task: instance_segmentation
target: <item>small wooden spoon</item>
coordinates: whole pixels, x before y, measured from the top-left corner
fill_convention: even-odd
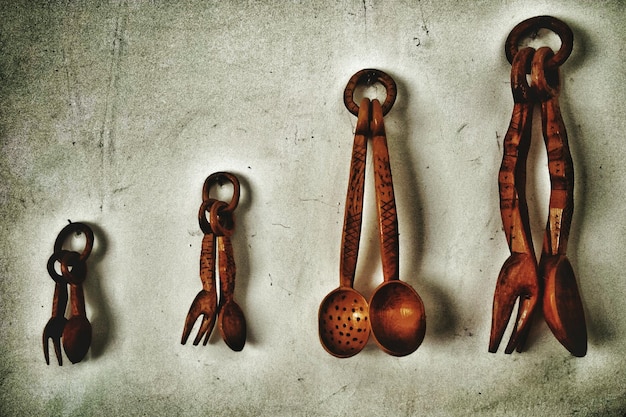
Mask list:
[[[235,351],[241,351],[245,345],[247,330],[245,317],[243,312],[239,305],[234,301],[234,297],[236,266],[234,260],[232,245],[229,236],[218,236],[217,240],[218,244],[219,257],[220,289],[220,304],[218,316],[218,326],[223,339],[230,348]]]
[[[85,303],[83,288],[83,283],[86,278],[87,268],[85,261],[81,259],[77,252],[66,251],[60,262],[62,275],[66,278],[70,285],[70,298],[71,314],[63,330],[62,339],[65,352],[72,363],[78,363],[84,358],[90,346],[92,335],[92,327],[86,316]]]
[[[71,315],[64,328],[62,337],[64,350],[67,356],[72,363],[79,363],[84,357],[89,349],[92,337],[92,328],[90,323],[86,316],[83,288],[81,284],[77,285],[71,283],[70,288],[70,293]]]

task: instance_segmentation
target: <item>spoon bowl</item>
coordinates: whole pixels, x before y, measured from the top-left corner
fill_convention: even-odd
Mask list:
[[[360,352],[366,346],[370,333],[369,309],[366,299],[357,291],[350,287],[339,287],[325,297],[320,306],[318,316],[320,341],[325,350],[332,355],[341,358],[350,357]]]
[[[383,351],[394,356],[405,356],[414,352],[420,345],[424,339],[426,328],[426,319],[424,305],[418,294],[411,286],[400,280],[385,281],[376,289],[371,298],[369,305],[370,323],[375,341]]]
[[[92,326],[86,317],[82,315],[75,315],[70,318],[65,325],[62,336],[64,351],[71,362],[75,364],[81,361],[85,356],[90,347],[92,336]]]
[[[574,356],[581,357],[586,356],[587,346],[587,337],[584,310],[571,264],[565,255],[544,255],[543,264],[545,289],[543,299],[543,311],[546,322],[559,342]]]
[[[219,314],[218,323],[219,329],[223,339],[227,345],[234,351],[241,351],[244,347],[246,340],[247,329],[245,317],[243,312],[239,305],[234,301],[231,300],[225,303],[220,310]]]

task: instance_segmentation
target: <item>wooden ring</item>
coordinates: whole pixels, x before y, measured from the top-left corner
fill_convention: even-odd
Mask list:
[[[513,60],[511,74],[511,81],[513,98],[515,103],[526,103],[534,97],[534,90],[528,83],[527,78],[527,74],[531,73],[531,69],[533,61],[533,57],[536,53],[535,48],[527,47],[520,50],[515,56]]]
[[[358,116],[359,106],[354,101],[354,92],[357,86],[362,85],[370,86],[379,81],[386,89],[386,98],[382,106],[383,115],[386,115],[392,108],[397,96],[397,87],[395,81],[387,74],[382,71],[375,69],[364,69],[354,74],[350,79],[344,91],[344,103],[346,107],[353,115]]]
[[[221,185],[224,179],[230,182],[233,186],[233,195],[230,202],[228,204],[226,210],[232,212],[237,206],[239,201],[240,193],[240,185],[239,181],[236,176],[230,173],[226,172],[216,172],[207,177],[204,183],[202,193],[203,201],[207,201],[211,199],[209,195],[211,187],[216,184],[220,184]]]
[[[553,51],[547,47],[542,47],[536,51],[532,64],[531,77],[533,86],[539,98],[543,100],[558,96],[560,92],[560,74],[559,67],[551,69],[547,66],[549,61],[553,56]]]
[[[219,200],[213,199],[209,199],[204,201],[203,201],[199,209],[198,215],[198,219],[200,228],[204,234],[214,234],[210,221],[207,217],[207,213],[210,213],[212,206]]]
[[[83,223],[78,222],[76,223],[71,223],[65,226],[59,234],[55,242],[54,247],[54,252],[58,253],[62,251],[62,246],[66,239],[74,232],[82,232],[85,236],[86,240],[85,247],[79,256],[81,261],[84,261],[90,254],[92,250],[94,241],[94,236],[93,232],[90,227]]]
[[[61,270],[63,276],[67,281],[69,283],[73,285],[81,285],[85,281],[87,272],[86,263],[80,259],[80,256],[78,252],[70,251],[64,251],[64,253],[60,260]]]
[[[51,278],[56,282],[62,284],[68,284],[67,279],[62,275],[57,273],[55,267],[55,262],[61,262],[61,260],[67,251],[62,249],[61,251],[53,253],[48,260],[47,265],[47,270]]]
[[[217,201],[210,209],[210,225],[215,235],[220,236],[230,236],[234,233],[235,221],[233,212],[228,210],[228,206],[225,202]]]
[[[557,53],[548,61],[548,66],[552,68],[562,65],[571,54],[573,47],[573,33],[569,26],[560,20],[551,16],[537,16],[523,21],[514,27],[508,36],[505,43],[505,53],[509,63],[513,63],[513,57],[517,54],[519,42],[523,36],[528,35],[531,31],[543,28],[551,30],[558,35],[561,40],[561,46]]]

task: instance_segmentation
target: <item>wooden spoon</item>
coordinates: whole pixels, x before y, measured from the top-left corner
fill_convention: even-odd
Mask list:
[[[350,174],[346,199],[340,261],[340,286],[325,297],[320,306],[318,314],[319,337],[322,345],[331,355],[342,358],[353,356],[362,350],[367,343],[370,334],[369,309],[366,299],[357,291],[353,287],[361,233],[367,142],[367,136],[369,132],[369,99],[364,97],[359,108],[350,167]]]
[[[218,326],[223,339],[230,348],[235,351],[241,351],[245,345],[247,330],[245,317],[243,312],[239,305],[234,301],[234,297],[236,266],[235,265],[232,244],[228,235],[217,237],[219,255],[220,289],[220,306],[218,316]]]
[[[64,350],[67,356],[72,363],[78,363],[84,358],[90,346],[92,335],[92,328],[90,323],[86,316],[85,307],[84,294],[82,285],[70,284],[70,295],[71,315],[64,328],[62,337]]]
[[[558,99],[560,88],[560,75],[558,67],[546,72],[547,61],[554,55],[550,48],[545,47],[537,50],[533,59],[531,76],[541,103],[542,123],[544,140],[547,151],[551,186],[549,212],[539,269],[544,279],[543,311],[547,324],[561,344],[577,357],[585,356],[587,349],[587,337],[584,311],[573,269],[566,255],[567,243],[573,215],[574,201],[573,197],[574,183],[573,163],[569,149],[567,135],[561,114]]]
[[[384,281],[373,293],[369,305],[372,333],[380,348],[387,353],[396,356],[405,356],[415,351],[422,342],[426,332],[425,312],[423,302],[415,290],[409,285],[399,280],[398,272],[399,262],[399,252],[397,214],[386,138],[383,120],[382,108],[379,101],[375,99],[372,103],[372,120],[371,127],[373,139],[374,172],[378,212],[379,232]]]

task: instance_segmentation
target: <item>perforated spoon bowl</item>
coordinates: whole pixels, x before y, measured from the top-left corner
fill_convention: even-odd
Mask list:
[[[353,356],[362,350],[367,343],[370,334],[369,309],[366,299],[357,291],[353,287],[360,240],[365,176],[365,161],[367,149],[367,136],[369,132],[369,99],[364,98],[358,111],[358,118],[355,134],[352,153],[343,229],[340,262],[340,286],[325,297],[320,306],[318,314],[319,337],[322,345],[331,355],[342,358]]]

